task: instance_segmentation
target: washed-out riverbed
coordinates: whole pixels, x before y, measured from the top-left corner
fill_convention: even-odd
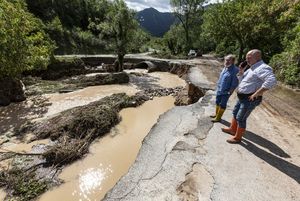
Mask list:
[[[42,195],[38,200],[54,200],[58,199],[67,200],[98,200],[104,197],[105,193],[114,186],[121,176],[125,174],[133,163],[139,150],[143,139],[157,121],[160,115],[167,111],[174,106],[175,97],[169,96],[164,97],[157,97],[136,108],[128,108],[121,110],[120,114],[122,121],[105,136],[97,140],[90,146],[89,153],[82,159],[64,168],[58,177],[65,182]],[[78,90],[70,93],[62,94],[46,94],[42,96],[47,103],[39,115],[35,115],[34,107],[30,107],[35,104],[29,101],[21,103],[13,104],[7,107],[0,108],[0,123],[2,132],[12,131],[14,127],[28,120],[37,121],[54,116],[65,110],[79,106],[86,105],[92,102],[115,93],[125,93],[129,95],[133,95],[141,89],[150,88],[164,88],[185,87],[186,83],[176,75],[164,72],[158,72],[147,74],[145,70],[134,70],[127,73],[140,73],[139,77],[132,74],[130,84],[93,86]],[[35,141],[30,143],[26,143],[31,136],[26,136],[21,140],[16,137],[11,137],[8,142],[2,144],[1,149],[6,151],[23,152],[30,152],[32,147],[38,144],[49,144],[49,139]],[[4,199],[5,193],[2,189],[0,192],[0,198]],[[5,168],[4,163],[1,168]]]
[[[79,161],[65,168],[62,172],[59,177],[66,182],[53,190],[48,192],[41,197],[40,201],[51,201],[56,198],[59,198],[65,201],[80,200],[98,200],[104,197],[105,193],[119,180],[121,176],[125,174],[134,161],[141,145],[142,141],[145,136],[156,122],[160,114],[165,112],[174,106],[174,97],[158,97],[145,103],[137,108],[129,108],[123,109],[120,113],[122,120],[108,135],[95,142],[90,148],[90,154],[82,160]]]

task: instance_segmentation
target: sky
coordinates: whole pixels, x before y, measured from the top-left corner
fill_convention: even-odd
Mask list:
[[[160,11],[161,12],[169,12],[171,11],[171,7],[169,1],[170,0],[125,0],[126,4],[127,2],[128,7],[138,11],[142,10],[146,8],[152,7]],[[209,0],[210,3],[218,1],[216,0]]]

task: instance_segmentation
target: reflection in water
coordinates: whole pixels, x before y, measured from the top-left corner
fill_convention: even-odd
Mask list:
[[[62,185],[44,194],[39,200],[45,201],[62,200],[66,201],[91,200],[98,200],[104,197],[105,193],[114,186],[121,176],[125,174],[134,161],[140,148],[142,140],[156,122],[160,114],[165,112],[174,106],[174,97],[161,97],[145,103],[141,106],[137,108],[129,108],[125,109],[120,112],[122,119],[121,123],[113,129],[110,134],[93,143],[90,148],[90,153],[82,160],[78,161],[63,169],[59,177],[66,182]],[[65,94],[53,94],[43,95],[42,98],[49,101],[52,105],[48,106],[38,106],[34,101],[28,100],[21,103],[14,103],[7,107],[0,108],[0,134],[5,131],[12,130],[29,120],[50,116],[71,108],[88,104],[115,93],[126,93],[131,96],[138,91],[136,85],[132,84],[124,85],[105,85],[88,87],[84,89]],[[168,73],[158,72],[147,74],[155,79],[147,79],[151,84],[163,87],[170,87],[185,86],[185,82],[176,76]],[[36,141],[29,144],[14,144],[10,142],[5,144],[5,148],[15,152],[23,151],[28,152],[34,144],[46,144],[50,141],[44,140],[42,141]],[[0,201],[5,193],[0,190]],[[144,78],[143,83],[148,81]]]
[[[109,165],[109,167],[104,169],[100,163],[99,167],[95,168],[89,168],[80,172],[79,175],[78,185],[79,187],[79,192],[76,190],[73,191],[72,196],[77,197],[81,200],[83,199],[86,200],[91,201],[91,199],[89,199],[89,196],[96,193],[96,191],[101,191],[102,189],[101,187],[103,180],[107,179],[108,175],[112,173],[112,171]]]
[[[123,109],[120,113],[122,120],[110,133],[92,144],[90,148],[90,153],[82,160],[76,162],[64,168],[59,177],[65,181],[65,183],[54,189],[45,193],[40,199],[40,201],[52,201],[57,199],[67,201],[88,201],[101,200],[105,195],[128,170],[135,160],[144,138],[156,122],[160,115],[174,106],[174,97],[159,97],[147,102],[136,108],[129,108]]]

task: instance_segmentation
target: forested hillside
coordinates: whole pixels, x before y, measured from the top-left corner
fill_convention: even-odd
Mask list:
[[[44,25],[44,29],[50,36],[52,40],[56,42],[57,49],[55,49],[55,54],[83,54],[106,53],[111,51],[110,45],[110,41],[106,40],[107,38],[103,37],[103,29],[99,25],[108,20],[107,17],[112,7],[112,2],[105,0],[71,0],[73,1],[65,0],[40,0],[34,1],[30,0],[26,0],[28,7],[28,11],[34,14],[37,18],[41,19]]]
[[[0,77],[10,76],[15,77],[25,70],[30,70],[34,68],[45,68],[51,61],[52,55],[63,54],[85,54],[108,53],[114,53],[122,57],[128,52],[139,52],[141,48],[149,38],[147,34],[140,29],[137,22],[134,17],[136,13],[127,7],[123,0],[110,1],[106,0],[37,0],[33,1],[29,0],[4,0],[0,2],[0,26],[3,31],[0,35]]]
[[[114,53],[118,55],[122,65],[122,58],[126,53],[145,51],[150,47],[154,48],[162,55],[186,55],[190,48],[198,49],[204,53],[212,52],[220,56],[230,53],[236,54],[239,61],[243,60],[247,51],[254,48],[262,49],[265,62],[270,62],[280,80],[291,85],[300,87],[300,0],[225,0],[221,3],[206,5],[204,0],[198,0],[190,2],[182,0],[171,0],[172,9],[179,23],[175,25],[161,38],[152,38],[140,29],[135,18],[136,12],[128,8],[123,0],[40,0],[1,0],[0,5],[1,10],[0,17],[0,26],[2,31],[0,35],[0,74],[14,76],[27,69],[47,67],[53,54],[81,54]]]
[[[270,62],[280,80],[288,84],[300,87],[300,0],[225,0],[221,3],[205,6],[205,0],[197,0],[192,2],[188,2],[183,0],[171,0],[172,5],[175,12],[181,23],[172,27],[170,31],[165,34],[164,38],[161,42],[163,48],[168,53],[176,54],[185,53],[191,48],[198,49],[205,53],[210,52],[215,52],[218,56],[223,56],[229,53],[233,53],[237,55],[239,61],[243,60],[247,51],[254,48],[262,50],[265,62]]]

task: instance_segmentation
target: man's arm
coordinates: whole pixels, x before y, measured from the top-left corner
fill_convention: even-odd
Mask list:
[[[259,71],[258,77],[264,81],[261,88],[258,89],[254,94],[249,97],[249,98],[252,102],[256,97],[264,95],[263,94],[263,93],[274,87],[276,84],[277,83],[276,78],[273,72],[271,67],[270,67],[263,69],[260,73]]]
[[[232,94],[238,85],[239,84],[239,80],[237,76],[238,75],[234,75],[237,73],[233,73],[235,74],[231,75],[232,77],[231,84],[230,88],[229,93]]]
[[[239,83],[240,83],[247,73],[248,72],[243,71],[246,69],[242,68],[239,67],[239,70],[236,76],[237,76],[238,82]]]

